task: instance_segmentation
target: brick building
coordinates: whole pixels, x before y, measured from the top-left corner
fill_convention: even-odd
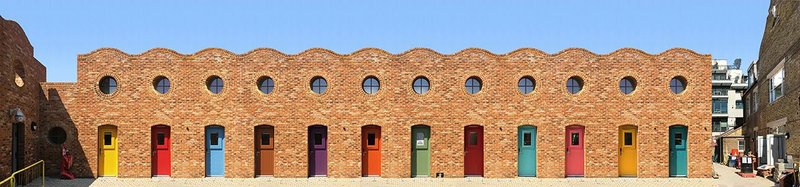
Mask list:
[[[759,53],[759,60],[749,67],[749,80],[750,87],[745,93],[745,102],[749,104],[746,110],[746,123],[743,132],[748,141],[747,148],[757,154],[760,164],[774,165],[785,163],[789,154],[797,161],[800,156],[800,146],[795,135],[800,134],[800,73],[800,38],[800,15],[798,11],[800,7],[800,1],[787,1],[771,0],[769,14],[766,19],[766,23]]]
[[[55,174],[60,153],[60,141],[51,141],[50,132],[65,130],[64,144],[77,156],[74,171],[81,177],[113,176],[126,177],[149,177],[160,174],[179,178],[209,176],[242,177],[269,175],[277,177],[304,177],[322,175],[333,177],[357,177],[374,175],[396,178],[427,176],[461,177],[476,175],[493,178],[532,176],[547,178],[571,176],[600,177],[636,176],[641,177],[667,177],[671,176],[710,177],[712,169],[710,158],[712,154],[709,103],[711,99],[710,55],[702,55],[686,49],[670,49],[657,55],[626,47],[607,54],[596,54],[584,49],[570,48],[551,55],[536,49],[523,48],[504,54],[496,54],[480,49],[466,49],[453,54],[442,54],[429,49],[413,49],[396,55],[372,47],[347,54],[338,54],[326,49],[310,49],[297,54],[285,54],[272,49],[256,49],[241,55],[213,47],[189,55],[158,47],[139,54],[129,54],[115,49],[103,48],[78,56],[78,81],[69,83],[40,82],[41,88],[35,86],[28,92],[42,94],[40,117],[27,120],[40,122],[40,157],[48,163],[48,173]]]

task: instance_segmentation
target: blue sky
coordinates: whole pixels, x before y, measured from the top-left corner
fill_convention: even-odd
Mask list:
[[[193,53],[204,48],[217,47],[240,53],[261,47],[273,48],[292,54],[314,47],[328,48],[339,53],[349,53],[364,47],[378,47],[393,53],[400,53],[414,47],[428,47],[443,53],[453,53],[468,47],[480,47],[496,53],[506,53],[522,47],[533,47],[552,53],[571,47],[582,47],[598,53],[608,53],[623,47],[639,48],[650,53],[658,53],[673,47],[683,47],[725,59],[742,58],[746,65],[757,58],[769,4],[767,0],[618,0],[588,1],[566,0],[504,1],[310,1],[303,0],[287,1],[161,1],[149,0],[127,1],[56,1],[27,0],[0,2],[0,16],[19,22],[25,30],[35,49],[35,57],[48,67],[48,82],[76,81],[76,56],[103,47],[118,48],[129,53],[140,53],[155,47],[171,48],[181,53]]]

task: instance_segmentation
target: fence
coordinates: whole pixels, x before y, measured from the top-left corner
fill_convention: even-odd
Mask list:
[[[41,160],[37,162],[24,168],[13,173],[7,178],[1,181],[0,182],[0,187],[9,182],[10,185],[8,185],[12,187],[16,186],[15,181],[16,183],[16,178],[17,174],[19,174],[27,170],[32,168],[37,165],[41,165],[41,174],[42,186],[45,186],[45,168],[43,160]],[[34,170],[29,170],[32,171]]]

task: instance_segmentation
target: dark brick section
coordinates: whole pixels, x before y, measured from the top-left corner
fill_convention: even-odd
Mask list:
[[[766,124],[786,118],[786,123],[781,133],[789,133],[786,146],[786,154],[793,156],[796,163],[800,157],[800,144],[797,136],[800,132],[800,39],[797,38],[800,34],[800,1],[771,0],[770,7],[770,13],[766,18],[765,32],[762,39],[757,67],[757,81],[746,93],[745,97],[749,100],[758,99],[758,107],[748,106],[753,110],[757,108],[758,110],[746,116],[746,123],[743,133],[746,137],[748,150],[752,150],[757,142],[756,137],[776,133],[775,129],[768,127]],[[783,61],[785,74],[784,81],[784,95],[770,104],[770,81],[768,75]],[[771,13],[772,6],[776,7],[775,16]]]
[[[636,49],[625,48],[606,54],[595,54],[584,49],[566,49],[555,54],[547,54],[539,50],[524,48],[505,54],[493,54],[483,49],[466,49],[454,54],[443,54],[427,49],[413,49],[400,54],[391,54],[379,49],[364,49],[348,54],[338,54],[325,49],[310,49],[292,56],[272,49],[256,49],[241,55],[220,49],[206,49],[187,56],[168,49],[153,49],[141,54],[130,55],[118,50],[103,48],[78,57],[78,80],[74,83],[43,83],[49,97],[44,114],[49,126],[64,126],[70,136],[67,144],[77,151],[77,173],[87,178],[97,173],[97,127],[106,123],[119,127],[119,177],[151,177],[150,128],[161,123],[172,128],[172,177],[204,177],[204,127],[214,124],[224,126],[226,133],[226,177],[254,177],[254,127],[261,124],[275,125],[276,177],[307,177],[307,127],[316,124],[327,125],[329,134],[329,177],[361,177],[361,126],[381,125],[383,136],[382,177],[410,177],[410,127],[419,124],[431,125],[431,173],[444,172],[446,177],[463,177],[463,134],[465,126],[475,124],[485,127],[485,176],[493,178],[517,176],[517,127],[528,124],[538,126],[538,177],[551,178],[564,176],[564,132],[567,125],[578,124],[586,126],[586,177],[617,177],[618,127],[624,125],[637,125],[639,130],[639,177],[668,177],[668,129],[670,125],[683,124],[689,126],[689,177],[711,177],[710,119],[711,55],[702,55],[686,49],[671,49],[658,54],[648,54]],[[119,81],[119,89],[112,95],[101,94],[97,82],[104,76],[113,76]],[[431,91],[422,95],[414,93],[410,85],[416,76],[426,76],[431,82]],[[583,91],[576,95],[567,94],[565,84],[570,76],[579,76],[586,82]],[[211,94],[205,87],[206,78],[215,75],[224,79],[225,87],[220,95]],[[378,94],[368,95],[360,87],[366,76],[376,76],[382,85]],[[533,94],[523,95],[517,90],[517,81],[525,75],[537,80]],[[684,76],[688,81],[688,89],[680,95],[669,91],[669,80],[676,76]],[[329,85],[327,92],[318,96],[309,89],[310,80],[316,76],[325,77]],[[158,75],[171,79],[172,87],[168,94],[158,94],[151,84]],[[618,88],[619,80],[628,76],[635,78],[638,85],[632,95],[623,95]],[[270,95],[259,92],[256,81],[264,75],[275,79],[275,89]],[[478,94],[467,94],[463,84],[471,76],[481,77],[483,88]]]
[[[44,94],[39,83],[46,81],[45,67],[34,58],[33,49],[21,27],[14,21],[6,20],[0,17],[0,180],[4,179],[12,174],[12,131],[14,120],[9,114],[10,109],[19,108],[27,118],[23,123],[23,130],[19,131],[24,137],[20,148],[22,161],[18,162],[21,168],[34,163],[47,156],[41,151],[52,147],[42,145],[44,132],[48,129],[42,128],[43,121],[40,113],[41,109],[40,102],[44,100]],[[33,123],[38,125],[38,130],[34,131],[30,128]],[[48,166],[55,167],[52,162],[47,162]]]

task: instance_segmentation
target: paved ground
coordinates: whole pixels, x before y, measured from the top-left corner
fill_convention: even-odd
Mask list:
[[[67,180],[46,178],[46,186],[61,186],[66,187],[75,186],[79,187],[88,186],[113,186],[117,187],[132,186],[173,186],[196,187],[207,186],[211,187],[234,186],[275,186],[286,187],[317,186],[321,187],[334,186],[352,186],[375,187],[403,186],[422,187],[431,186],[442,187],[446,186],[459,187],[484,186],[500,187],[535,186],[577,187],[581,186],[590,187],[612,187],[623,186],[634,187],[657,186],[692,187],[700,187],[704,186],[713,187],[762,187],[774,186],[772,182],[763,178],[742,178],[735,174],[735,169],[716,164],[714,164],[714,169],[720,174],[720,179],[657,178],[576,178],[554,179],[524,178],[496,179],[474,178],[452,178],[443,179],[435,178],[413,179],[351,178],[344,179],[334,178],[238,178],[207,178],[185,179],[161,178],[108,178]],[[40,182],[36,181],[28,186],[41,186]]]
[[[719,177],[718,181],[719,187],[759,187],[776,186],[771,180],[761,177],[757,176],[754,178],[743,178],[734,172],[738,171],[734,168],[729,167],[714,163],[714,170],[718,173]]]

